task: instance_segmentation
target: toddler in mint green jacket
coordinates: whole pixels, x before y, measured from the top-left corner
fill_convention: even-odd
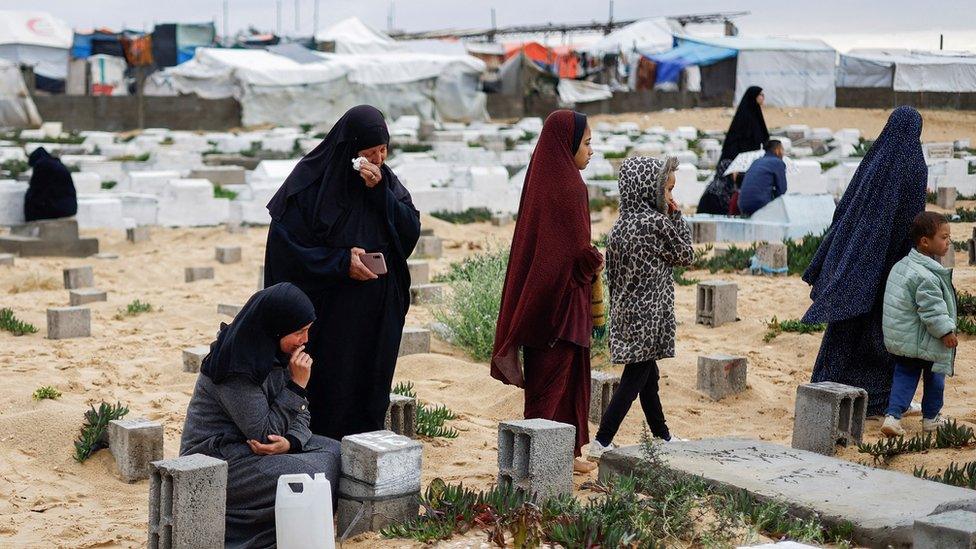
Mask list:
[[[943,215],[932,212],[923,212],[914,219],[910,232],[914,247],[907,256],[894,265],[889,274],[885,290],[882,324],[886,348],[893,356],[895,364],[890,397],[882,432],[888,437],[906,434],[899,421],[909,407],[920,377],[924,378],[922,407],[924,431],[935,431],[946,422],[940,413],[943,403],[945,376],[952,375],[956,349],[958,342],[956,336],[957,307],[950,269],[943,267],[938,260],[947,253],[950,245],[949,225]]]

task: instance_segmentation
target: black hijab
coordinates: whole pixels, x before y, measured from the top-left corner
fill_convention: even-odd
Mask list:
[[[769,134],[761,108],[756,99],[763,89],[757,86],[751,86],[745,92],[739,104],[725,137],[721,153],[720,160],[733,160],[738,154],[759,149],[769,140]]]
[[[370,245],[369,241],[378,238],[376,224],[367,222],[374,217],[367,210],[366,199],[390,189],[398,200],[409,194],[385,163],[381,168],[383,182],[372,189],[367,188],[359,174],[352,166],[352,160],[357,157],[359,151],[388,143],[389,135],[383,115],[377,108],[367,105],[360,105],[349,110],[340,118],[323,141],[300,161],[268,204],[269,211],[273,219],[281,223],[290,202],[299,209],[304,227],[288,226],[292,230],[301,229],[301,235],[332,247],[345,248]],[[374,204],[385,206],[385,200],[374,200]]]
[[[275,359],[280,354],[279,339],[296,331],[315,320],[315,310],[309,298],[298,288],[290,283],[283,282],[257,292],[247,302],[230,325],[222,323],[217,339],[211,344],[210,351],[202,363],[201,372],[217,384],[232,376],[238,375],[246,377],[256,384],[262,384],[274,366]]]
[[[578,152],[582,139],[584,133],[587,126],[587,118],[585,114],[573,110],[574,120],[574,130],[572,144],[572,152],[574,155]]]
[[[25,195],[24,212],[26,221],[31,221],[45,219],[54,219],[73,216],[77,214],[77,201],[76,192],[70,171],[57,159],[51,156],[42,146],[32,152],[28,159],[28,163],[32,170],[28,191]]]

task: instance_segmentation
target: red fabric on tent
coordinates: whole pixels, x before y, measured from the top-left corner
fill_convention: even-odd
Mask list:
[[[547,67],[561,78],[576,78],[579,73],[579,60],[571,46],[560,46],[549,48],[537,42],[527,42],[525,43],[508,43],[504,45],[506,60],[521,51],[530,59]]]

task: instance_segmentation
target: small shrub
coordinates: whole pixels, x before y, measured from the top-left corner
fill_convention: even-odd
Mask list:
[[[907,439],[903,436],[882,439],[873,444],[862,443],[858,445],[858,451],[872,456],[875,464],[885,465],[895,456],[908,453],[918,453],[932,449],[963,448],[976,444],[976,435],[972,428],[964,425],[960,426],[953,419],[942,426],[934,433],[930,432],[913,436]]]
[[[854,151],[851,155],[851,157],[864,157],[870,149],[874,142],[873,140],[867,140],[862,137],[859,139],[859,143],[854,146]]]
[[[220,185],[214,185],[213,192],[214,198],[225,198],[233,200],[238,196],[236,192],[225,189]]]
[[[85,421],[80,431],[79,438],[74,442],[75,451],[74,458],[77,462],[81,463],[88,459],[92,453],[108,445],[105,437],[107,426],[110,421],[120,419],[128,413],[128,408],[118,403],[114,405],[110,405],[102,401],[97,411],[92,404],[90,410],[86,411],[84,417]]]
[[[959,291],[957,294],[957,311],[960,316],[976,316],[976,296],[966,291]]]
[[[949,217],[950,222],[960,222],[967,223],[976,222],[976,209],[965,208],[959,206],[956,210],[955,215]]]
[[[491,221],[492,213],[488,208],[470,208],[462,212],[457,212],[435,211],[430,214],[433,217],[455,224],[467,224]]]
[[[415,422],[417,434],[428,437],[457,438],[460,433],[454,428],[445,426],[445,421],[457,419],[457,415],[444,405],[430,406],[420,401],[415,392],[411,382],[400,382],[392,389],[392,393],[405,396],[415,399],[417,404]]]
[[[608,160],[613,159],[623,159],[627,157],[632,147],[628,147],[623,151],[610,151],[603,153],[603,157]]]
[[[0,164],[0,170],[8,172],[10,178],[15,179],[22,173],[27,171],[30,167],[27,161],[13,159],[9,159]]]
[[[684,276],[688,269],[684,267],[675,267],[673,270],[673,278],[674,282],[680,286],[690,286],[698,284],[700,281],[700,279],[694,278],[687,278]]]
[[[42,386],[34,391],[32,395],[33,400],[39,401],[46,399],[56,400],[62,397],[62,392],[51,386]]]
[[[757,245],[754,243],[748,247],[742,248],[732,245],[722,254],[707,259],[704,254],[697,257],[693,267],[697,269],[706,269],[713,274],[717,272],[737,272],[749,268],[752,258],[756,252]]]
[[[101,189],[105,190],[109,190],[114,188],[117,184],[117,182],[113,180],[107,180],[109,181],[105,181],[101,182]]]
[[[950,462],[946,469],[931,473],[922,466],[915,467],[913,473],[915,477],[921,478],[954,486],[976,489],[976,461],[961,464],[954,462]]]
[[[603,175],[590,176],[585,179],[593,181],[615,181],[619,178],[613,174],[601,174]]]
[[[409,153],[428,152],[432,150],[433,147],[431,145],[421,144],[401,144],[396,147],[402,152]]]
[[[957,332],[968,335],[976,335],[976,321],[974,321],[973,317],[963,316],[959,316],[957,323]]]
[[[458,263],[452,264],[447,274],[434,278],[440,282],[446,282],[451,288],[450,295],[444,305],[434,309],[434,317],[446,326],[449,341],[464,350],[476,360],[483,362],[490,360],[493,347],[496,323],[500,306],[502,289],[506,273],[509,253],[508,249],[481,253],[469,257]]]
[[[839,162],[834,160],[824,161],[820,162],[822,173],[825,173],[831,169],[839,164]]]
[[[783,243],[787,246],[788,274],[802,275],[810,265],[827,231],[825,231],[818,236],[808,234],[798,241],[794,241],[789,239],[784,239]]]
[[[812,324],[808,324],[796,319],[791,319],[780,321],[774,316],[767,324],[767,331],[763,338],[764,342],[769,342],[776,338],[779,334],[784,332],[808,334],[823,332],[826,328],[826,324],[822,323]]]
[[[926,203],[929,204],[936,204],[937,202],[937,193],[935,192],[926,192]]]
[[[0,308],[0,330],[9,332],[16,336],[21,336],[27,334],[32,334],[38,331],[36,327],[29,323],[24,322],[16,318],[13,312],[10,308]]]
[[[592,212],[601,212],[606,208],[610,208],[615,213],[619,208],[619,202],[616,198],[603,197],[598,198],[593,198],[589,200],[589,210]]]
[[[300,130],[301,129],[302,133],[307,133],[312,129],[313,125],[314,124],[304,123],[299,125]]]
[[[124,155],[112,157],[109,159],[110,161],[129,162],[147,162],[150,158],[150,153],[144,153],[139,155]]]
[[[968,241],[952,241],[953,248],[957,252],[968,252]]]
[[[153,312],[155,310],[154,306],[147,302],[143,302],[138,299],[135,299],[124,308],[120,308],[114,318],[117,320],[121,320],[129,316],[136,316],[143,313]]]

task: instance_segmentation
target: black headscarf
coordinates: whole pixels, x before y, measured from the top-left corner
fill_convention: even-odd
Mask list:
[[[575,111],[573,112],[574,118],[574,130],[571,150],[574,155],[577,153],[581,144],[583,135],[587,126],[587,118],[585,114]]]
[[[25,195],[24,211],[26,221],[31,221],[45,219],[54,219],[73,216],[77,214],[77,201],[76,192],[70,171],[62,164],[60,160],[51,156],[42,146],[33,151],[29,157],[28,162],[32,169],[29,187]]]
[[[389,188],[398,200],[409,194],[385,163],[381,168],[383,182],[372,189],[367,188],[358,172],[352,168],[352,160],[357,157],[359,152],[389,142],[389,134],[382,113],[373,106],[361,105],[349,110],[340,118],[323,141],[300,161],[268,204],[269,211],[273,219],[280,222],[284,216],[290,200],[301,211],[303,236],[336,248],[372,245],[369,241],[379,237],[375,234],[378,224],[369,222],[371,218],[365,207],[366,198],[373,194],[385,193],[385,188]],[[289,230],[298,230],[296,226],[289,226]]]
[[[315,311],[312,303],[302,291],[291,283],[282,282],[255,293],[244,306],[230,325],[222,323],[220,331],[201,367],[201,372],[217,384],[232,376],[238,375],[246,377],[257,384],[262,384],[274,366],[275,359],[280,354],[279,341],[283,336],[293,333],[315,320]]]
[[[756,101],[758,95],[762,92],[762,88],[755,86],[750,86],[746,91],[741,99],[724,140],[720,160],[733,160],[738,154],[759,149],[769,140],[769,134],[760,105]]]

